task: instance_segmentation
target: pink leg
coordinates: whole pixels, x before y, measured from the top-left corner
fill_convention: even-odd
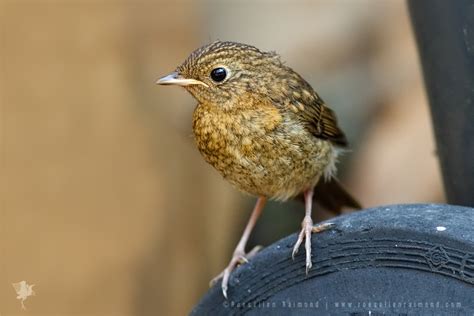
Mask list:
[[[323,231],[332,227],[334,225],[331,223],[325,223],[320,225],[314,226],[311,215],[312,211],[313,189],[310,189],[304,192],[305,202],[305,216],[302,222],[302,228],[298,236],[297,242],[295,243],[292,254],[293,260],[298,251],[300,246],[305,239],[306,261],[306,273],[307,275],[309,270],[312,266],[311,253],[311,234]]]
[[[227,295],[228,283],[230,274],[235,268],[239,263],[249,262],[248,261],[252,256],[256,254],[260,247],[256,247],[251,251],[247,254],[245,254],[245,248],[249,237],[261,213],[268,198],[262,196],[258,198],[258,199],[245,229],[238,244],[235,249],[232,257],[227,267],[216,277],[210,282],[213,284],[219,280],[222,276],[222,291],[225,298],[227,299]]]

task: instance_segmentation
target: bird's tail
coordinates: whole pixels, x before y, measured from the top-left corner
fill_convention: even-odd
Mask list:
[[[361,204],[346,191],[342,186],[338,180],[333,177],[330,180],[326,181],[323,179],[315,186],[314,191],[314,201],[322,206],[328,210],[337,214],[340,214],[342,209],[345,207],[357,209],[361,209],[362,208]]]

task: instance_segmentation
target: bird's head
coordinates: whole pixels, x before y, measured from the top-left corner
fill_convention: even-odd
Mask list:
[[[156,83],[164,85],[180,85],[190,92],[199,103],[210,103],[225,107],[232,107],[240,97],[251,95],[258,97],[271,95],[279,78],[284,78],[289,68],[283,65],[278,55],[272,52],[263,52],[253,46],[232,42],[225,42],[217,41],[195,50],[173,73],[159,79]]]

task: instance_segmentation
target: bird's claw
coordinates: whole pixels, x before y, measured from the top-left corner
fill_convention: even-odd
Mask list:
[[[298,252],[303,240],[305,240],[306,260],[306,273],[307,275],[312,266],[311,253],[311,233],[318,233],[332,228],[336,225],[332,223],[324,223],[319,225],[313,226],[313,222],[310,216],[305,216],[302,222],[302,228],[298,236],[298,238],[293,248],[292,259],[294,260],[295,256]]]
[[[221,288],[224,296],[227,299],[228,282],[230,277],[231,272],[236,268],[239,264],[248,263],[249,259],[253,257],[262,247],[260,246],[255,246],[251,251],[245,254],[243,250],[237,249],[235,250],[231,259],[227,267],[217,276],[210,281],[210,286],[214,285],[222,278]]]
[[[324,223],[312,227],[312,231],[313,233],[317,233],[330,229],[334,228],[336,225],[333,223]]]
[[[244,256],[240,256],[237,260],[239,265],[240,264],[248,263],[248,259]]]

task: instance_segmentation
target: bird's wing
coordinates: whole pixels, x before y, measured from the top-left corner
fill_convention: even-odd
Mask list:
[[[322,103],[314,102],[305,106],[305,110],[297,113],[303,118],[303,122],[307,122],[307,127],[314,136],[324,139],[327,139],[336,144],[344,147],[348,145],[346,138],[342,130],[338,127],[336,115],[332,110],[323,103],[321,99],[317,99]]]
[[[292,77],[286,80],[286,84],[284,96],[278,102],[295,114],[295,115],[314,136],[322,139],[326,139],[337,145],[344,147],[348,145],[346,138],[342,130],[338,127],[336,115],[324,102],[306,81],[302,77],[294,72]]]

